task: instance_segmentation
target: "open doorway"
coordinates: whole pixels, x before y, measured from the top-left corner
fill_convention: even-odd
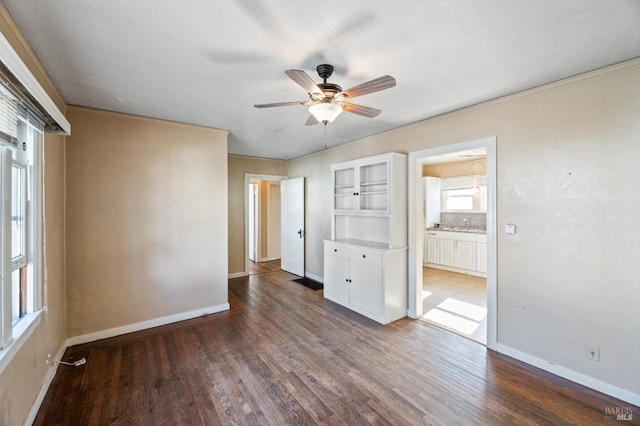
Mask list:
[[[409,155],[409,198],[410,206],[409,233],[411,237],[409,243],[409,317],[422,319],[495,349],[496,339],[495,220],[495,137],[414,152]]]
[[[287,177],[281,176],[245,174],[245,270],[248,275],[252,275],[276,271],[280,271],[281,245],[281,217],[280,182]]]
[[[422,158],[422,190],[424,194],[424,232],[422,282],[422,301],[423,313],[420,319],[485,345],[487,341],[486,252],[486,147]]]

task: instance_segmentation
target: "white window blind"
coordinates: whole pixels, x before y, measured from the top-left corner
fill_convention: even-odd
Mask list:
[[[473,188],[475,187],[475,176],[461,176],[457,177],[443,178],[441,182],[441,189],[445,191],[448,190],[453,190]]]
[[[0,92],[0,144],[7,146],[13,149],[18,149],[18,109],[16,100],[12,99]]]

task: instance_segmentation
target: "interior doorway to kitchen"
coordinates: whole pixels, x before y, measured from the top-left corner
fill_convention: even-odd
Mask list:
[[[484,139],[411,153],[409,158],[410,206],[410,235],[415,236],[410,242],[410,315],[494,348],[496,339],[495,225],[495,138]]]
[[[424,195],[423,215],[424,219],[422,294],[423,314],[420,318],[433,324],[486,345],[487,304],[486,299],[486,194],[486,147],[474,149],[429,157],[422,160],[422,179]]]

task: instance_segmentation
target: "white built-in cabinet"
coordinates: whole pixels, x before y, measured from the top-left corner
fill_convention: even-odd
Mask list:
[[[390,153],[332,165],[331,170],[332,205],[331,210],[331,240],[325,240],[324,261],[324,297],[381,323],[386,324],[405,316],[407,307],[407,155]]]
[[[406,270],[406,249],[389,249],[374,243],[366,244],[354,244],[325,241],[324,264],[325,268],[324,285],[324,297],[383,324],[391,322],[405,316],[407,307]]]
[[[487,255],[486,242],[486,235],[471,233],[427,230],[425,234],[425,246],[426,250],[425,263],[427,266],[472,274],[473,275],[485,276],[487,271],[486,260]]]

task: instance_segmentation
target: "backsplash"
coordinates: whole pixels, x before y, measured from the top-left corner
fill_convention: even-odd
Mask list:
[[[466,227],[465,219],[469,222],[469,228],[486,230],[486,213],[441,213],[440,216],[441,221],[440,225],[446,227],[458,227],[462,228]]]

